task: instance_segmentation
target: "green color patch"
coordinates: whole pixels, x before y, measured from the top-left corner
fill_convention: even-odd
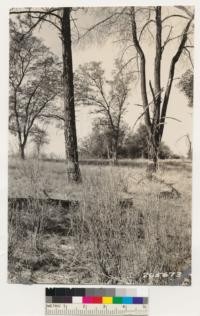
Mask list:
[[[113,304],[122,304],[122,297],[113,297]]]

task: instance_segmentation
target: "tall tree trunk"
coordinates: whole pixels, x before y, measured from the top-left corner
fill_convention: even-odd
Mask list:
[[[156,14],[156,20],[155,18],[156,26],[156,38],[155,43],[156,47],[156,51],[154,63],[154,89],[150,85],[153,97],[154,103],[153,115],[152,128],[151,142],[152,150],[152,156],[154,167],[154,171],[157,171],[158,167],[158,159],[160,143],[161,139],[160,134],[160,118],[161,96],[161,70],[162,48],[162,25],[161,12],[161,8],[162,7],[158,6],[155,8]]]
[[[143,105],[144,115],[145,124],[150,137],[151,134],[151,120],[150,115],[148,98],[147,94],[146,79],[146,60],[145,55],[139,42],[137,34],[137,26],[135,16],[135,9],[134,7],[130,7],[131,26],[132,36],[133,43],[137,52],[139,57],[140,73],[140,85],[142,101]]]
[[[20,155],[21,159],[25,160],[25,144],[20,144],[19,148],[20,150]]]
[[[76,128],[75,115],[74,94],[73,75],[72,52],[71,47],[71,39],[70,16],[71,8],[63,8],[62,17],[61,31],[62,43],[63,65],[63,81],[64,103],[64,115],[65,121],[64,125],[65,147],[66,155],[67,173],[67,177],[69,182],[81,182],[81,176],[79,166],[77,144]]]
[[[36,147],[37,153],[37,157],[39,160],[41,146],[39,145],[41,144],[37,144]]]
[[[113,151],[112,160],[113,160],[113,164],[117,164],[118,156],[118,149],[116,146]]]
[[[164,130],[165,124],[166,115],[167,111],[168,104],[171,91],[172,85],[174,78],[175,68],[176,64],[181,56],[188,38],[188,32],[191,24],[193,20],[194,16],[192,15],[191,19],[190,19],[182,33],[182,38],[179,45],[177,50],[171,61],[167,84],[162,104],[162,108],[160,122],[160,138],[162,138]]]
[[[156,135],[152,135],[151,146],[151,158],[153,161],[153,171],[155,172],[157,171],[159,166],[158,164],[159,160],[158,161],[159,155],[159,148],[160,144],[158,139],[156,139]]]
[[[110,157],[110,149],[108,144],[106,145],[107,153],[107,158],[109,161]]]
[[[113,164],[117,164],[118,156],[118,145],[119,139],[118,141],[119,135],[117,134],[119,134],[117,130],[116,135],[114,141],[113,147],[113,151],[112,156]]]

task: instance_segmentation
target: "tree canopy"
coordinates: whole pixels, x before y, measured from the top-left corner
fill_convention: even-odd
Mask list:
[[[145,125],[144,124],[140,124],[140,125],[135,133],[129,133],[126,137],[124,144],[124,151],[125,155],[129,158],[139,158],[144,157],[142,158],[150,159],[152,158],[151,145],[148,132]],[[165,159],[170,158],[174,155],[173,154],[169,147],[163,142],[161,142],[159,150],[159,158],[161,159]]]
[[[193,76],[194,78],[193,71],[190,69],[188,69],[182,76],[178,84],[179,89],[181,90],[188,99],[188,105],[189,107],[193,107]]]
[[[9,127],[10,131],[15,135],[17,135],[22,158],[25,158],[25,154],[24,150],[30,135],[38,132],[38,125],[45,122],[48,123],[48,120],[52,114],[56,112],[56,100],[59,96],[61,92],[61,72],[58,58],[51,53],[47,47],[45,47],[39,39],[30,34],[24,37],[18,32],[15,24],[11,21],[10,34],[10,71],[9,82],[10,80]]]
[[[75,75],[75,95],[77,104],[82,104],[93,107],[93,112],[99,116],[98,128],[105,128],[104,136],[107,135],[106,137],[108,145],[109,155],[111,157],[115,160],[117,160],[120,137],[123,120],[127,105],[127,100],[130,89],[130,83],[132,79],[132,75],[128,72],[123,70],[120,61],[116,59],[115,64],[115,68],[112,72],[112,79],[106,79],[104,70],[103,70],[100,62],[94,62],[88,63],[80,66]]]

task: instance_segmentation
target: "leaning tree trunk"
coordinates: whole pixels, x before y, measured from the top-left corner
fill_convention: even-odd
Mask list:
[[[64,125],[65,147],[66,155],[67,173],[67,177],[69,182],[77,182],[81,181],[81,176],[79,166],[77,144],[76,128],[75,115],[74,94],[73,75],[72,52],[71,47],[71,37],[70,18],[70,14],[71,8],[63,8],[62,18],[61,33],[62,44],[63,66],[63,83],[64,105],[64,117],[65,121]]]

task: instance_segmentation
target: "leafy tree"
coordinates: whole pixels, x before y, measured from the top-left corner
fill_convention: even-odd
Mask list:
[[[193,71],[190,69],[188,69],[182,76],[180,80],[178,85],[179,89],[183,92],[188,99],[188,105],[189,107],[193,107],[193,76],[194,78]]]
[[[11,10],[10,14],[15,14],[19,19],[21,24],[27,28],[24,36],[31,33],[35,28],[40,27],[42,23],[46,23],[54,27],[57,32],[62,44],[62,63],[63,67],[62,76],[62,86],[64,109],[64,131],[65,141],[66,163],[67,178],[69,182],[77,182],[81,181],[81,175],[79,165],[77,145],[76,124],[75,119],[74,96],[73,73],[72,50],[71,43],[72,39],[71,32],[71,20],[75,24],[72,14],[77,10],[70,7],[58,7],[56,8],[35,8]]]
[[[129,133],[126,138],[125,142],[126,154],[129,158],[139,158],[141,157],[146,158],[150,158],[150,147],[148,133],[146,129],[145,125],[140,125],[136,133]]]
[[[148,132],[145,125],[141,124],[138,129],[136,133],[132,134],[131,133],[126,137],[125,146],[124,144],[126,155],[127,157],[132,158],[139,158],[143,157],[144,158],[150,159],[152,158],[151,145]],[[171,157],[172,153],[170,149],[167,145],[162,142],[161,141],[159,152],[159,158],[162,159],[166,159]]]
[[[45,116],[48,116],[55,111],[55,102],[60,93],[60,77],[61,73],[57,58],[51,53],[48,48],[43,45],[40,40],[30,34],[22,38],[22,34],[17,31],[16,24],[11,21],[10,28],[10,71],[9,75],[10,87],[9,118],[9,128],[11,132],[18,137],[18,141],[21,158],[25,160],[25,147],[30,136],[37,132],[39,124],[45,120]]]
[[[189,107],[193,107],[193,81],[194,75],[192,70],[190,69],[188,69],[182,76],[178,84],[179,89],[183,92],[188,99],[188,105]],[[183,138],[184,137],[186,138],[188,149],[187,155],[188,159],[192,159],[192,142],[190,138],[189,134],[187,134],[185,135],[179,139],[179,140]]]
[[[34,133],[31,138],[32,143],[36,144],[35,145],[37,156],[39,158],[41,150],[41,149],[45,144],[47,145],[49,144],[49,140],[48,135],[45,129],[38,128]]]
[[[94,128],[95,135],[97,126],[100,128],[100,134],[105,136],[105,140],[107,143],[107,149],[108,155],[115,162],[118,157],[118,152],[123,122],[123,117],[126,110],[127,103],[127,99],[129,92],[129,87],[131,76],[129,73],[122,70],[120,62],[116,59],[115,64],[115,68],[112,74],[112,80],[106,80],[104,71],[102,68],[101,63],[97,62],[92,62],[79,67],[75,77],[75,87],[77,103],[95,107],[93,112],[101,116],[99,122]]]
[[[178,155],[174,155],[168,145],[167,145],[162,141],[160,144],[159,153],[159,157],[160,159],[164,159],[175,158],[176,156],[176,159],[180,157]]]
[[[110,159],[112,158],[113,146],[113,137],[112,130],[108,129],[110,128],[101,123],[101,120],[96,119],[94,122],[91,134],[83,140],[81,146],[80,151],[82,155],[83,156],[87,158],[99,158]],[[118,145],[118,154],[120,154],[123,148],[123,144],[125,136],[127,130],[127,126],[123,124],[120,128],[119,134]]]

